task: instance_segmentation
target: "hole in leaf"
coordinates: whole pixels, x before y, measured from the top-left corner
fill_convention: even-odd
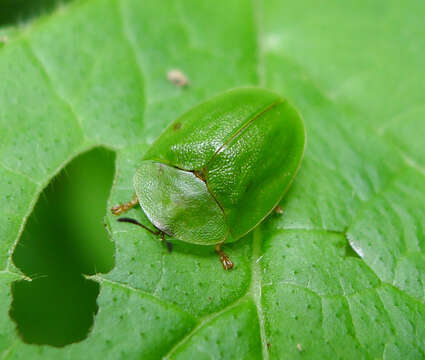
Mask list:
[[[57,175],[42,193],[28,221],[12,257],[15,265],[33,281],[17,281],[12,284],[13,299],[9,315],[17,324],[18,331],[25,342],[61,346],[83,340],[92,326],[97,307],[96,301],[99,291],[98,283],[84,278],[83,274],[90,275],[100,272],[104,273],[110,271],[114,264],[114,248],[104,227],[103,219],[105,214],[107,200],[113,179],[115,154],[103,148],[96,148],[76,158]]]
[[[25,341],[30,343],[45,344],[56,346],[63,346],[69,343],[84,340],[93,322],[93,316],[97,311],[96,299],[99,292],[99,285],[95,282],[74,274],[65,279],[52,275],[36,279],[31,282],[25,281],[19,281],[12,284],[12,292],[14,300],[10,314],[16,321],[18,325],[18,330]]]

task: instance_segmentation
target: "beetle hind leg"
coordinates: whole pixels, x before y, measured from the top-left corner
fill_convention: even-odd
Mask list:
[[[220,244],[216,244],[215,249],[219,257],[219,259],[225,271],[226,270],[231,270],[234,266],[233,262],[232,262],[227,254],[225,254],[221,248],[222,247],[222,243],[218,243]]]
[[[127,202],[128,203],[121,204],[114,206],[111,208],[111,212],[115,215],[119,215],[127,211],[132,208],[138,204],[138,199],[136,195],[134,195],[131,201]]]

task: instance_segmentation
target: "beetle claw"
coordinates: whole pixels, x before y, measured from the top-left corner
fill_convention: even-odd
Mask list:
[[[234,266],[233,262],[230,259],[227,255],[223,253],[224,254],[219,255],[219,258],[221,262],[224,269],[225,270],[231,270]]]
[[[120,205],[113,206],[111,209],[112,214],[115,215],[120,215],[123,211],[123,207],[120,203]]]
[[[134,196],[132,200],[126,203],[117,205],[112,207],[111,210],[112,214],[116,215],[120,215],[138,204],[138,200],[136,196]]]
[[[229,256],[222,251],[221,247],[221,243],[216,245],[215,250],[219,256],[219,259],[223,266],[224,270],[231,270],[234,266],[233,262],[230,260]]]

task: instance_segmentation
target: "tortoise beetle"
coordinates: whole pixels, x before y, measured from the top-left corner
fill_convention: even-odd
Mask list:
[[[119,221],[134,223],[165,239],[165,235],[189,243],[201,245],[214,245],[224,269],[231,269],[234,265],[221,248],[221,244],[238,240],[258,226],[279,203],[291,184],[300,166],[305,146],[305,128],[300,115],[290,104],[276,93],[260,88],[237,88],[218,95],[196,106],[170,124],[146,152],[136,171],[133,181],[135,196],[130,202],[112,207],[112,212],[117,216],[138,203],[156,230],[150,228],[130,218],[120,218]],[[167,242],[170,252],[172,245]]]

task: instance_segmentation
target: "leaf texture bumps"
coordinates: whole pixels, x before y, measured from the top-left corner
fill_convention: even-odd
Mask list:
[[[211,6],[194,1],[147,2],[108,0],[78,1],[38,21],[0,49],[0,211],[0,353],[3,358],[79,358],[83,356],[118,358],[234,358],[235,354],[253,354],[266,359],[289,358],[424,358],[425,285],[424,228],[425,158],[421,134],[425,95],[423,91],[424,63],[423,2],[411,0],[402,5],[397,2],[328,2],[319,7],[314,1],[229,1]],[[92,330],[84,341],[59,349],[22,343],[9,316],[10,283],[22,277],[11,261],[12,251],[40,192],[68,161],[87,149],[102,145],[117,151],[117,178],[108,204],[132,197],[131,177],[141,155],[169,122],[194,105],[223,90],[242,85],[262,85],[287,97],[303,114],[309,136],[304,163],[293,186],[281,205],[285,214],[272,216],[255,233],[229,247],[228,251],[238,266],[233,272],[222,272],[212,251],[178,244],[172,256],[147,234],[118,223],[108,214],[106,219],[115,247],[115,267],[109,274],[93,276],[100,283],[99,310]],[[190,86],[183,90],[166,81],[167,70],[178,67],[189,78]],[[133,209],[130,215],[143,220],[141,212]]]

